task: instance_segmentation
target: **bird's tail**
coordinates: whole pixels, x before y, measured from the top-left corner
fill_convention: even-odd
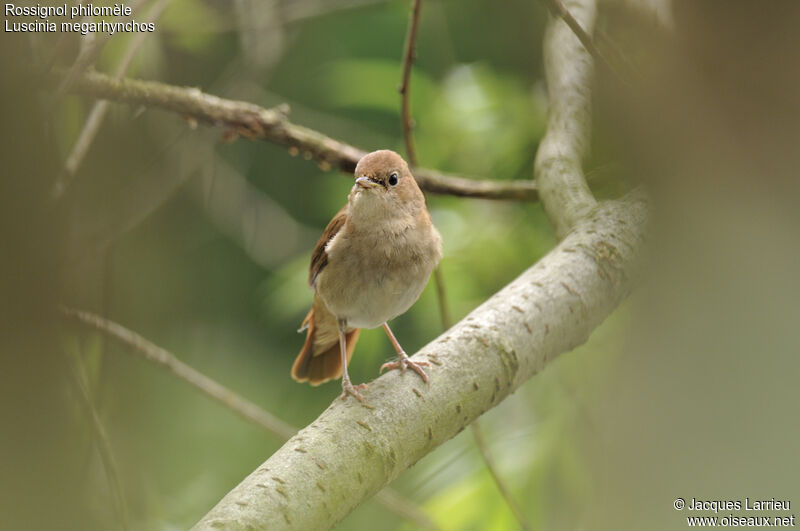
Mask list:
[[[312,386],[316,386],[341,376],[343,371],[340,352],[337,320],[328,310],[320,299],[315,295],[313,306],[302,323],[301,330],[307,327],[307,334],[305,342],[293,365],[291,372],[292,378],[299,382],[309,382]],[[351,357],[361,329],[351,329],[346,332],[346,349],[348,364]]]

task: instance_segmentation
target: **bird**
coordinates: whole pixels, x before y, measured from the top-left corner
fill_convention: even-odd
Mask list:
[[[312,306],[298,331],[306,331],[305,342],[292,367],[291,374],[294,380],[315,386],[342,377],[342,400],[350,395],[366,404],[361,391],[367,384],[353,386],[347,368],[361,329],[383,328],[397,353],[397,360],[383,364],[379,372],[394,369],[412,369],[428,384],[429,379],[422,366],[429,366],[426,361],[411,361],[388,326],[388,321],[406,312],[417,300],[442,257],[442,238],[432,222],[425,198],[404,159],[392,150],[379,150],[364,155],[356,165],[353,185],[346,204],[328,224],[312,253],[308,282],[314,293]]]

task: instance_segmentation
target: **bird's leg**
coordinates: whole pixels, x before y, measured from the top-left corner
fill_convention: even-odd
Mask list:
[[[364,398],[358,391],[367,387],[367,384],[361,384],[356,386],[352,385],[348,374],[347,367],[346,329],[346,321],[342,320],[338,321],[340,351],[341,355],[341,361],[343,369],[342,378],[342,387],[343,391],[339,398],[345,399],[348,394],[358,399],[361,403],[366,405],[366,402]]]
[[[411,360],[402,348],[387,324],[384,321],[383,327],[397,352],[399,360],[385,363],[380,367],[380,372],[386,369],[390,370],[400,368],[403,373],[408,367],[418,373],[425,383],[429,383],[429,378],[421,366],[429,366],[429,363],[425,361],[419,361],[415,362]]]

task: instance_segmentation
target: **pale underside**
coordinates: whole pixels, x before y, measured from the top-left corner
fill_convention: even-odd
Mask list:
[[[426,211],[390,219],[371,215],[371,210],[380,208],[378,197],[357,197],[352,203],[348,230],[340,230],[326,245],[328,263],[315,280],[315,290],[332,314],[341,320],[345,320],[348,328],[375,328],[407,311],[420,295],[441,256],[441,238],[430,222]],[[359,220],[369,219],[369,230],[360,230]],[[369,253],[357,252],[356,249],[371,249]]]

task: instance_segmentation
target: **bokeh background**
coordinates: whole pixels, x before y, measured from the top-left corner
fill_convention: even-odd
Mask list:
[[[96,312],[130,328],[296,427],[307,425],[341,392],[337,382],[314,388],[292,382],[288,372],[304,338],[296,332],[312,300],[305,282],[311,249],[325,225],[345,201],[352,180],[265,142],[223,142],[221,130],[192,124],[171,113],[115,104],[62,198],[53,201],[51,190],[94,102],[79,96],[54,97],[47,68],[73,63],[81,39],[61,34],[2,35],[2,142],[0,287],[3,295],[0,390],[0,527],[10,529],[110,529],[120,527],[120,511],[98,445],[95,414],[111,448],[130,529],[187,529],[280,445],[280,441],[98,334],[59,318],[60,303]],[[637,74],[624,82],[601,68],[596,81],[593,154],[586,164],[588,182],[599,198],[613,197],[642,182],[651,188],[655,216],[641,288],[578,349],[562,357],[481,420],[489,452],[534,529],[683,529],[685,515],[671,508],[675,498],[800,500],[797,304],[800,264],[798,208],[798,7],[789,1],[754,7],[748,2],[676,2],[668,17],[676,33],[664,34],[650,11],[629,11],[631,2],[601,2],[600,31],[614,42]],[[126,75],[195,87],[220,96],[270,106],[288,102],[291,120],[366,149],[403,149],[397,88],[410,4],[405,1],[281,1],[173,0],[140,2],[134,18],[144,20],[163,6],[155,31],[145,37]],[[422,166],[491,179],[530,179],[536,148],[546,126],[547,99],[542,70],[542,41],[548,12],[540,1],[429,0],[424,4],[411,92],[418,155]],[[551,249],[557,241],[540,204],[430,196],[427,203],[444,240],[443,270],[451,314],[458,320]],[[424,509],[444,529],[515,529],[517,525],[467,430],[404,473],[391,486]],[[407,351],[415,351],[443,331],[432,283],[412,309],[392,325]],[[363,332],[349,373],[356,382],[369,381],[394,351],[379,329]],[[413,529],[411,525],[370,500],[341,522],[339,529]],[[95,67],[113,73],[136,35],[116,35],[109,41]]]

